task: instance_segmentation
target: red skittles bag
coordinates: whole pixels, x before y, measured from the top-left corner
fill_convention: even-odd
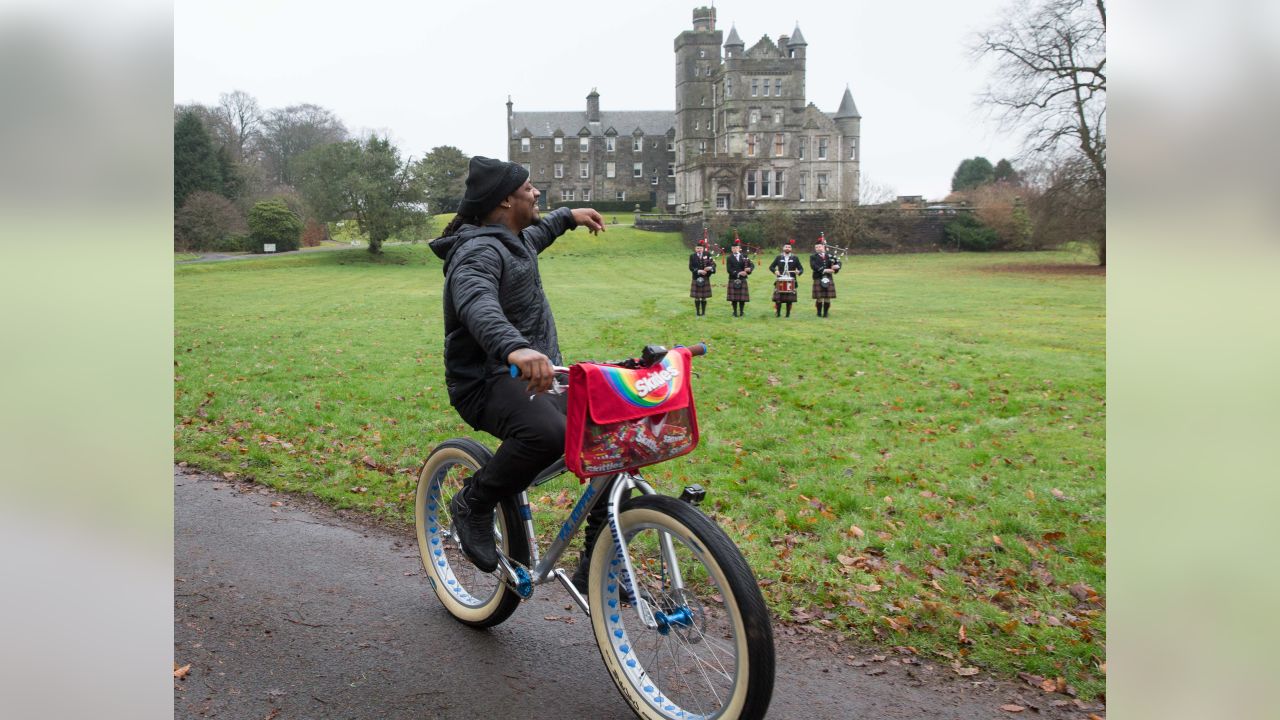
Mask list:
[[[571,366],[568,395],[565,458],[567,468],[580,478],[611,474],[660,462],[691,452],[698,443],[698,430],[690,383],[691,354],[687,348],[679,347],[668,351],[662,360],[648,367],[631,369],[608,364],[580,363]]]

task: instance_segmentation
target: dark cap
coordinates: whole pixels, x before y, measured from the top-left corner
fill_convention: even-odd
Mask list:
[[[495,208],[503,200],[522,186],[529,177],[529,173],[522,165],[475,155],[470,161],[466,184],[465,196],[458,210],[459,214],[473,217],[482,218]]]

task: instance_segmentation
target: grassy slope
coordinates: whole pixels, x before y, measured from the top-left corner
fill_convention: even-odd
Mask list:
[[[625,357],[647,342],[709,341],[714,353],[698,362],[695,387],[704,441],[696,453],[650,470],[650,478],[673,493],[685,482],[700,482],[710,490],[707,508],[739,541],[779,616],[998,670],[1064,677],[1086,697],[1103,691],[1105,650],[1105,429],[1104,284],[1102,278],[989,272],[995,264],[1068,262],[1064,254],[853,257],[842,274],[831,317],[820,320],[803,300],[790,319],[774,319],[765,284],[757,280],[747,318],[731,318],[720,274],[708,317],[693,317],[683,250],[674,236],[618,228],[596,238],[573,232],[543,254],[542,266],[567,359]],[[362,250],[179,267],[175,272],[175,449],[179,460],[401,518],[409,517],[414,469],[436,441],[470,432],[449,408],[442,385],[439,261],[420,245],[395,247],[376,260]],[[554,508],[577,484],[567,478],[542,487],[536,501]]]

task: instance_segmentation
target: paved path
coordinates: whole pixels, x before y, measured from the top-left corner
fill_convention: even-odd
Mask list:
[[[392,530],[340,516],[307,499],[175,469],[175,661],[192,667],[185,679],[175,682],[175,718],[236,718],[274,720],[325,718],[472,720],[482,718],[585,720],[634,718],[605,672],[586,620],[557,585],[545,585],[503,625],[487,631],[473,631],[452,620],[432,594],[423,575],[411,532]],[[778,675],[769,717],[820,720],[860,718],[1010,718],[998,706],[1015,702],[1028,708],[1022,716],[1085,719],[1084,711],[1051,706],[1057,698],[1026,687],[957,677],[943,665],[902,665],[900,655],[876,660],[875,651],[789,639],[780,631]]]

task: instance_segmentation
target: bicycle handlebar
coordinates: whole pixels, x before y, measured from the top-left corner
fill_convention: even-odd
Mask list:
[[[705,341],[700,341],[690,346],[676,345],[677,348],[683,347],[689,350],[691,356],[700,356],[704,355],[709,351],[709,347]],[[509,364],[509,372],[512,378],[516,378],[520,376],[520,370],[518,366],[514,364]],[[569,367],[553,366],[553,373],[565,373],[569,372]]]

